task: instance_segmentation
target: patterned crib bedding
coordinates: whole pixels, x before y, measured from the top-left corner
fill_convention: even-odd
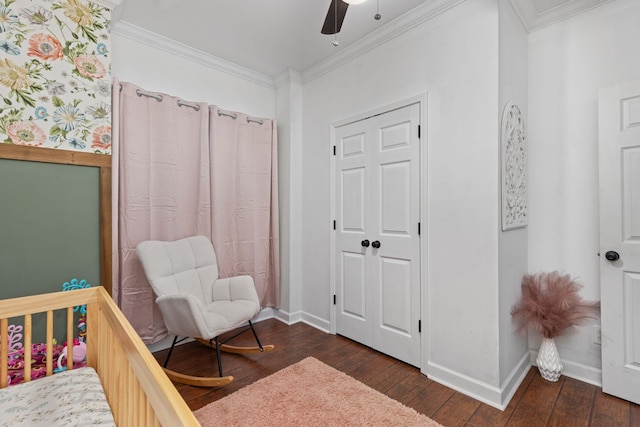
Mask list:
[[[89,425],[110,426],[116,426],[97,373],[93,368],[84,367],[63,372],[47,377],[5,388],[0,390],[0,426],[85,426]]]

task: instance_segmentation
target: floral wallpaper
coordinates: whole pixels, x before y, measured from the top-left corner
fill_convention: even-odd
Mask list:
[[[0,142],[4,143],[111,154],[111,86],[110,63],[110,10],[104,7],[82,0],[0,0]]]

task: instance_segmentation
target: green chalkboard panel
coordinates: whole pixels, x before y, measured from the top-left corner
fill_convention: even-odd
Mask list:
[[[59,291],[64,283],[74,278],[83,279],[98,286],[100,277],[99,168],[95,167],[0,159],[0,299]]]

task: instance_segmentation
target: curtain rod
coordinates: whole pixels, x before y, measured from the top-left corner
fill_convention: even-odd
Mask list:
[[[200,110],[200,106],[196,104],[187,102],[180,99],[177,100],[177,105],[181,107],[182,106],[186,106],[192,108],[196,111],[198,111]]]
[[[156,94],[148,92],[143,91],[139,89],[136,89],[136,93],[139,97],[144,96],[155,98],[158,102],[162,102],[163,100],[163,96],[159,94]]]
[[[230,117],[235,120],[236,118],[237,120],[237,115],[236,113],[228,112],[222,110],[218,110],[217,112],[218,116],[226,116]],[[209,107],[210,109],[213,107]]]
[[[263,125],[263,121],[262,120],[249,117],[246,118],[248,119],[246,119],[248,123],[252,122],[256,123],[260,125]]]
[[[228,112],[220,109],[217,112],[218,116],[226,116],[230,117],[235,120],[236,118],[237,120],[237,114],[232,112]],[[256,123],[260,125],[263,125],[263,120],[258,119],[247,116],[246,120],[247,120],[248,123],[252,122]]]
[[[149,92],[144,91],[140,89],[136,89],[136,93],[139,97],[143,96],[150,97],[155,99],[159,102],[163,102],[163,95],[155,93]],[[196,104],[187,102],[180,99],[177,100],[177,105],[181,107],[186,106],[192,108],[197,111],[200,111],[200,106]],[[237,114],[232,112],[227,112],[219,109],[216,113],[220,116],[227,116],[233,119],[237,119]],[[263,120],[247,116],[246,120],[248,124],[252,122],[262,126],[264,124]],[[118,84],[120,91],[124,90],[122,84]],[[213,107],[209,107],[210,110]]]

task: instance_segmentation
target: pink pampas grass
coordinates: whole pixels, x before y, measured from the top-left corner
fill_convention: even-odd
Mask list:
[[[555,271],[550,273],[540,273],[533,275],[525,275],[522,280],[522,297],[520,302],[512,307],[511,312],[513,319],[519,323],[519,331],[523,332],[530,328],[538,332],[547,338],[553,338],[560,335],[569,327],[580,325],[588,318],[595,318],[599,315],[600,302],[583,301],[578,292],[582,287],[567,274],[563,275]]]

